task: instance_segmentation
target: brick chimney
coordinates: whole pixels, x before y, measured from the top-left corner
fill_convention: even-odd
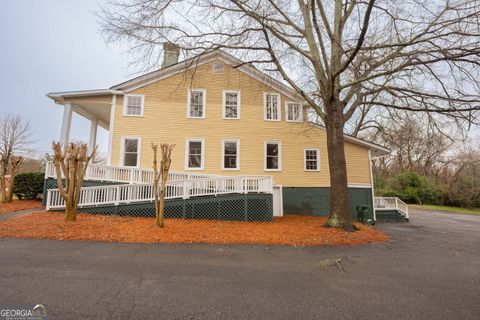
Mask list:
[[[174,44],[169,42],[165,42],[163,45],[163,56],[164,54],[162,65],[161,67],[164,68],[177,63],[179,58],[179,48],[178,46]]]

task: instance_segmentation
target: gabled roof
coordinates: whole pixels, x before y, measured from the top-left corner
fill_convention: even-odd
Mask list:
[[[372,159],[377,158],[383,157],[391,153],[391,150],[383,146],[366,140],[349,135],[344,133],[344,140],[350,142],[354,144],[360,145],[370,150]],[[309,122],[309,124],[317,128],[324,130],[326,130],[326,127],[317,123],[311,122]]]
[[[216,50],[204,54],[193,57],[169,66],[134,78],[113,86],[109,89],[90,90],[59,92],[48,93],[47,96],[55,101],[56,103],[63,104],[65,98],[71,98],[89,96],[96,96],[108,94],[117,95],[122,95],[160,80],[170,77],[188,70],[213,61],[218,60],[235,67],[239,70],[265,84],[275,90],[296,101],[302,101],[304,100],[297,92],[287,85],[257,69],[252,64],[246,64],[241,60],[221,50]],[[377,144],[345,134],[343,135],[346,141],[362,146],[370,150],[372,158],[382,157],[390,153],[389,149]],[[310,123],[315,127],[325,130],[324,126],[314,123]]]
[[[118,84],[111,87],[112,90],[121,90],[127,93],[128,92],[145,86],[160,80],[167,78],[185,71],[216,60],[220,60],[225,63],[234,66],[239,70],[265,84],[277,91],[282,93],[292,99],[298,101],[303,100],[301,96],[294,90],[285,84],[257,69],[252,64],[246,64],[241,60],[221,50],[216,50],[193,57],[175,64],[146,74]]]

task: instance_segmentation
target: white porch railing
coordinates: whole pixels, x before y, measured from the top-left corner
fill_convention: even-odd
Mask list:
[[[396,197],[375,197],[374,200],[374,206],[375,210],[396,210],[404,214],[406,218],[409,218],[408,208],[407,204],[400,199]]]
[[[153,169],[145,169],[129,167],[120,167],[101,165],[89,165],[87,168],[84,179],[87,180],[108,181],[143,184],[153,183]],[[208,174],[201,174],[185,172],[173,172],[175,171],[169,173],[168,181],[177,181],[215,178],[220,176]],[[52,162],[46,162],[45,178],[56,178],[55,169]]]
[[[269,176],[234,176],[232,177],[219,177],[199,179],[172,181],[167,181],[166,199],[170,199],[181,198],[185,199],[198,196],[215,195],[233,193],[273,193],[273,179]],[[114,205],[139,202],[150,201],[154,200],[153,184],[125,184],[123,185],[117,185],[86,187],[81,188],[79,207],[106,205]],[[65,203],[58,189],[49,189],[47,195],[46,210],[65,208]]]

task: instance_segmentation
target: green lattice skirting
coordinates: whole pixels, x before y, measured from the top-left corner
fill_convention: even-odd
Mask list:
[[[166,200],[165,209],[165,218],[199,219],[233,221],[271,221],[273,217],[273,199],[271,194],[234,194],[198,197],[187,199],[178,199]],[[154,205],[153,202],[138,202],[136,203],[114,205],[79,208],[79,212],[98,214],[110,214],[123,216],[146,217],[155,217]],[[56,188],[56,182],[52,179],[46,179],[45,188],[45,199],[47,190],[51,188]],[[91,186],[90,182],[101,183],[96,185],[104,185],[107,183],[92,181],[85,181],[84,186]]]

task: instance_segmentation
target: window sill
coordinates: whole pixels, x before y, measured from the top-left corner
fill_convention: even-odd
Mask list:
[[[138,117],[136,118],[140,117],[144,117],[144,115],[143,114],[139,115],[133,115],[123,114],[123,117]]]
[[[265,119],[264,117],[264,121],[271,122],[281,122],[281,119]]]

